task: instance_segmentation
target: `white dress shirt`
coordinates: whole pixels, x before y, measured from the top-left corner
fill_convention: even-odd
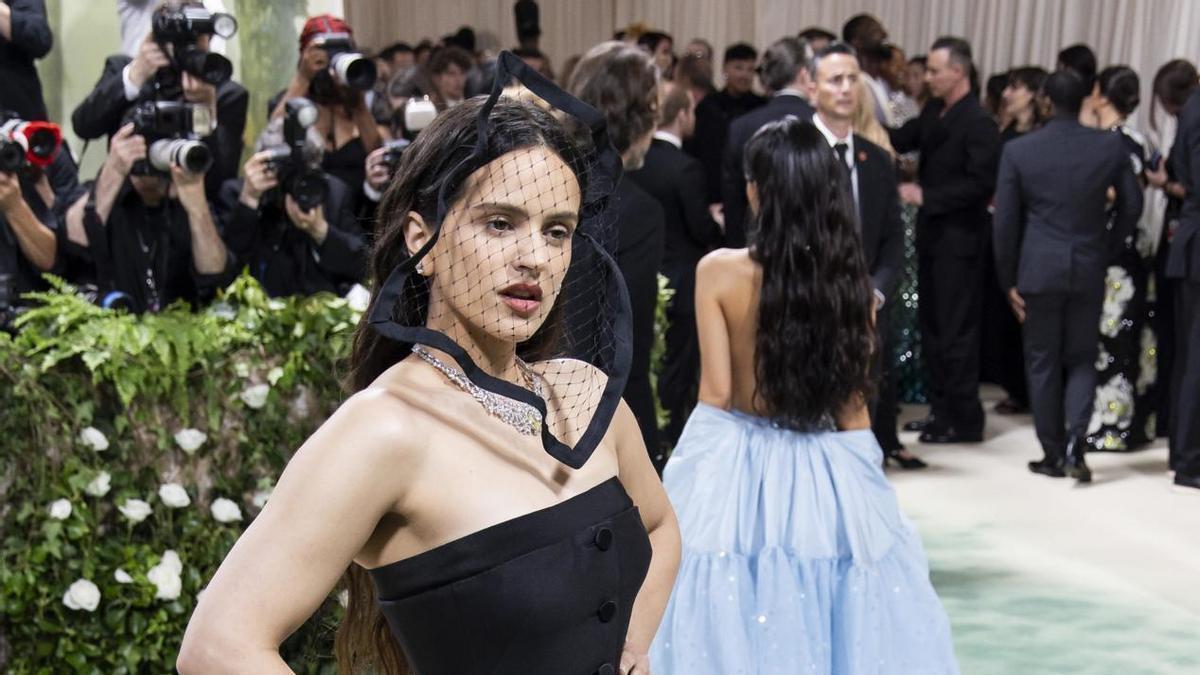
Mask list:
[[[653,135],[653,138],[657,140],[661,140],[669,143],[678,149],[682,149],[682,140],[676,135],[666,131],[660,130],[656,130]]]

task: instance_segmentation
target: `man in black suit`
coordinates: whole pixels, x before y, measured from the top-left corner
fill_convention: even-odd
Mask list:
[[[729,126],[732,120],[764,105],[767,99],[752,92],[758,52],[753,46],[745,43],[736,43],[727,48],[724,55],[723,70],[726,86],[720,91],[707,95],[696,107],[695,133],[691,139],[684,139],[684,150],[701,162],[705,173],[705,193],[709,204],[721,203],[721,171],[722,155],[728,136]]]
[[[815,56],[810,67],[810,98],[817,108],[812,120],[849,171],[852,196],[857,206],[864,256],[871,274],[878,305],[877,326],[881,347],[887,334],[888,300],[898,283],[903,263],[903,232],[893,159],[885,150],[853,132],[853,115],[859,104],[861,71],[855,50],[844,42],[833,42]],[[882,397],[872,407],[872,422],[884,453],[908,467],[922,466],[921,461],[907,453],[899,443],[895,431],[895,399]],[[876,368],[891,368],[883,357],[885,349],[876,351]]]
[[[43,58],[51,50],[53,39],[47,20],[44,0],[9,0],[0,3],[0,84],[0,108],[16,112],[24,120],[47,120],[47,112],[43,97],[42,86],[34,63],[35,59]]]
[[[658,201],[664,213],[665,243],[662,270],[675,294],[667,309],[668,324],[665,355],[658,385],[658,399],[670,418],[665,430],[665,440],[672,445],[676,442],[695,403],[699,381],[699,352],[694,306],[695,267],[707,252],[720,245],[723,234],[711,216],[703,194],[703,169],[699,162],[682,151],[682,140],[691,135],[695,120],[692,95],[685,84],[666,84],[660,97],[659,124],[642,169],[628,173],[630,179]]]
[[[920,206],[917,225],[918,281],[920,300],[918,315],[924,357],[929,373],[931,416],[905,429],[922,430],[920,441],[927,443],[981,442],[985,419],[979,396],[980,347],[984,282],[983,274],[988,206],[994,191],[1000,140],[997,125],[970,92],[971,50],[966,40],[946,36],[935,41],[928,54],[926,80],[933,96],[919,117],[890,133],[894,150],[903,153],[920,150],[919,184],[905,183],[899,187],[901,201]]]
[[[617,242],[614,256],[622,273],[629,293],[632,324],[632,362],[624,396],[637,421],[651,459],[660,469],[664,461],[658,439],[656,411],[650,380],[650,357],[654,342],[654,318],[657,305],[657,276],[663,260],[664,240],[664,214],[660,204],[625,174],[618,183],[613,196],[617,209]],[[618,42],[606,42],[593,47],[579,62],[569,84],[570,93],[604,114],[611,142],[620,155],[625,172],[640,169],[650,146],[655,126],[655,109],[658,93],[656,69],[649,56],[639,48]]]
[[[1170,468],[1175,471],[1174,483],[1183,488],[1200,489],[1200,92],[1191,94],[1179,113],[1176,138],[1170,156],[1176,180],[1187,189],[1177,230],[1171,240],[1167,255],[1166,276],[1175,281],[1176,345],[1176,363],[1171,384],[1169,425]]]
[[[1092,478],[1084,459],[1085,433],[1092,413],[1097,377],[1095,364],[1098,347],[1096,327],[1100,322],[1107,266],[1141,217],[1142,195],[1119,135],[1082,126],[1077,119],[1087,91],[1081,78],[1069,71],[1059,71],[1048,78],[1043,88],[1054,107],[1054,118],[1043,128],[1007,144],[1001,158],[995,203],[994,238],[997,274],[1016,315],[1022,323],[1031,405],[1036,431],[1046,457],[1028,464],[1032,472],[1058,477],[1068,474],[1084,483]],[[1106,227],[1106,205],[1109,188],[1115,190],[1117,214],[1110,232]]]
[[[107,58],[100,78],[91,93],[77,106],[72,115],[72,122],[76,135],[85,140],[96,139],[106,135],[110,137],[119,129],[126,114],[138,101],[153,99],[154,76],[160,68],[169,67],[171,62],[150,33],[142,43],[136,56],[114,55]],[[206,193],[214,199],[222,183],[227,179],[236,178],[240,164],[248,100],[248,90],[231,80],[215,87],[186,72],[181,77],[184,100],[193,103],[205,103],[215,108],[216,131],[204,140],[212,152],[213,165],[205,176]],[[209,36],[203,35],[197,39],[197,47],[207,51]],[[189,1],[188,6],[201,4]]]
[[[794,37],[785,37],[772,44],[764,53],[760,73],[763,85],[774,94],[767,104],[733,121],[725,148],[722,169],[722,194],[724,207],[725,241],[727,247],[737,248],[747,246],[746,225],[748,208],[743,162],[744,147],[757,130],[768,123],[792,116],[802,119],[811,119],[814,111],[807,99],[810,80],[809,66],[813,54],[804,40]]]

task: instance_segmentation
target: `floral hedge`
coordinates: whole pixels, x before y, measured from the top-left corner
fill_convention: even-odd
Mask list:
[[[54,291],[36,296],[44,304],[20,317],[15,336],[0,332],[0,673],[117,673],[172,672],[182,634],[200,592],[240,533],[268,500],[273,483],[292,453],[344,398],[340,368],[366,300],[353,294],[349,300],[328,295],[282,300],[269,299],[252,279],[243,276],[202,314],[180,306],[143,318],[96,308],[58,282]],[[283,655],[295,671],[305,673],[332,672],[332,638],[341,609],[336,591],[317,614],[283,645]],[[655,363],[661,359],[666,316],[659,309]],[[660,283],[660,306],[671,295]]]
[[[270,301],[252,279],[242,277],[208,311],[196,315],[181,305],[155,316],[138,317],[102,310],[65,290],[40,295],[44,305],[20,317],[16,337],[0,333],[0,669],[12,673],[105,673],[172,672],[181,636],[200,591],[246,524],[261,508],[288,457],[343,398],[337,364],[346,353],[362,306],[333,296]],[[332,670],[329,659],[338,603],[332,600],[284,646],[284,656],[299,673]]]

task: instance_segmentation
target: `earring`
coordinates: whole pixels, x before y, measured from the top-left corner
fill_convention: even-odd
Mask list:
[[[415,268],[415,271],[419,274],[424,275],[423,263],[418,262]]]

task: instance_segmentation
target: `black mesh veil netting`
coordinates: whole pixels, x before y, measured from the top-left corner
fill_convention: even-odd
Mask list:
[[[436,217],[427,224],[432,236],[393,270],[379,291],[368,319],[372,328],[386,338],[410,346],[423,358],[437,351],[450,357],[443,372],[500,419],[524,418],[524,434],[539,435],[546,453],[572,468],[580,468],[600,443],[620,402],[631,362],[630,303],[621,273],[610,254],[616,237],[614,214],[608,202],[621,173],[621,159],[609,141],[603,115],[551,83],[508,51],[498,58],[495,84],[489,98],[462,104],[477,107],[474,146],[450,149],[463,155],[436,185]],[[473,356],[480,341],[516,341],[519,377],[504,379],[485,372]],[[538,142],[514,144],[511,139],[539,127]],[[417,152],[421,137],[406,152]]]

